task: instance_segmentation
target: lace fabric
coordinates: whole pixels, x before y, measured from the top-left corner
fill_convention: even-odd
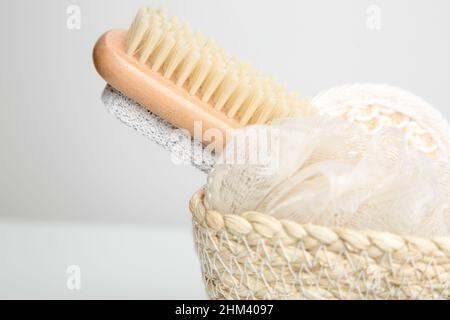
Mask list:
[[[210,173],[205,191],[205,203],[208,209],[231,214],[240,214],[247,211],[257,211],[281,218],[289,218],[301,223],[312,223],[327,226],[339,226],[360,229],[368,229],[427,237],[449,235],[450,163],[429,158],[408,143],[401,130],[394,128],[385,128],[371,134],[353,123],[328,116],[320,116],[307,119],[300,118],[281,120],[269,126],[253,126],[241,130],[227,145],[233,145],[236,140],[248,135],[251,130],[271,130],[277,133],[277,147],[268,151],[268,161],[264,163],[229,163],[229,153],[241,153],[248,149],[248,145],[223,150],[227,157],[222,157]]]
[[[386,127],[395,127],[400,129],[404,134],[408,142],[417,149],[434,159],[450,159],[450,127],[440,112],[423,99],[409,92],[399,88],[381,84],[351,84],[332,88],[319,94],[312,99],[311,103],[318,108],[320,113],[340,117],[364,128],[370,133],[374,133]]]

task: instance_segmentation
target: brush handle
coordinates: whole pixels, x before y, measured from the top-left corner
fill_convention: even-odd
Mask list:
[[[241,127],[237,121],[229,118],[221,112],[216,110],[196,96],[189,95],[183,88],[178,87],[170,79],[166,79],[160,74],[151,70],[149,65],[140,63],[137,59],[126,54],[125,44],[126,30],[112,30],[107,32],[97,41],[93,53],[94,64],[98,72],[108,83],[121,92],[178,128],[186,129],[193,135],[199,135],[199,132],[194,132],[194,123],[200,120],[201,128],[201,141],[206,144],[212,143],[203,138],[206,130],[214,129],[222,134],[222,140],[225,144],[227,130]]]

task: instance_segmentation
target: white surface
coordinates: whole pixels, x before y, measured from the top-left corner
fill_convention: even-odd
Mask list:
[[[0,90],[1,94],[0,119],[0,216],[46,219],[163,223],[190,225],[187,204],[190,196],[205,183],[205,175],[186,165],[178,166],[171,163],[169,154],[111,116],[101,102],[100,96],[105,84],[93,68],[91,52],[96,39],[108,29],[128,27],[140,5],[163,6],[168,13],[192,24],[193,28],[213,38],[220,45],[303,95],[310,96],[336,85],[359,82],[385,83],[398,86],[419,95],[450,117],[450,61],[449,20],[450,0],[326,0],[304,1],[282,0],[192,0],[188,1],[174,0],[16,0],[0,2],[0,37],[5,46],[0,52]],[[66,10],[69,5],[78,5],[81,11],[81,30],[68,30],[66,26],[67,15]],[[367,29],[368,7],[377,4],[381,15],[381,30]]]
[[[335,85],[358,82],[386,83],[404,88],[424,98],[449,117],[450,52],[449,29],[450,0],[318,0],[314,1],[170,0],[16,0],[0,2],[0,37],[4,45],[0,53],[0,217],[28,219],[24,224],[1,224],[0,229],[0,297],[114,298],[203,297],[199,270],[189,234],[190,218],[187,207],[190,196],[205,183],[205,175],[186,165],[177,166],[171,163],[169,154],[107,113],[99,98],[105,84],[94,70],[91,53],[96,39],[109,28],[127,28],[140,5],[160,6],[215,39],[217,43],[307,97]],[[68,264],[79,264],[82,269],[82,289],[78,292],[65,290],[65,270]],[[81,30],[69,30],[66,26],[68,5],[78,5],[81,11]],[[377,31],[367,29],[367,8],[378,4],[381,14],[381,29]],[[168,233],[156,226],[160,223],[178,225],[182,229],[168,229],[180,239],[164,244],[163,237],[170,238]],[[157,229],[117,227],[123,223],[151,225]],[[65,224],[48,225],[35,222],[59,220]]]
[[[0,221],[0,299],[143,299],[206,299],[198,260],[195,252],[190,227],[153,227],[83,224],[35,223]],[[69,265],[78,265],[81,270],[81,290],[69,290],[66,285],[67,277],[66,270]]]

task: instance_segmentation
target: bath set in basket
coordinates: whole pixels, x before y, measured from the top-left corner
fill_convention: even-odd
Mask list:
[[[194,238],[208,295],[214,299],[450,299],[450,127],[440,113],[425,101],[404,90],[384,85],[358,84],[337,87],[326,91],[309,100],[301,99],[270,78],[225,51],[186,24],[158,9],[140,8],[129,30],[112,30],[101,36],[94,49],[94,62],[98,72],[108,83],[102,95],[103,102],[116,117],[171,152],[179,159],[190,163],[207,174],[206,185],[192,197],[189,206],[193,218]]]

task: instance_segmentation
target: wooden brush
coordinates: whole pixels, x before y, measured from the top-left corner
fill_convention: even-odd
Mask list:
[[[230,55],[200,34],[192,31],[189,25],[180,22],[175,18],[168,18],[163,11],[145,7],[139,10],[129,30],[112,30],[104,34],[96,43],[93,55],[96,68],[100,75],[113,87],[178,128],[186,129],[193,135],[195,121],[200,121],[202,130],[219,129],[226,136],[227,130],[253,124],[263,124],[279,118],[310,115],[315,113],[314,109],[306,102],[276,83],[270,78],[253,69],[235,57]]]

